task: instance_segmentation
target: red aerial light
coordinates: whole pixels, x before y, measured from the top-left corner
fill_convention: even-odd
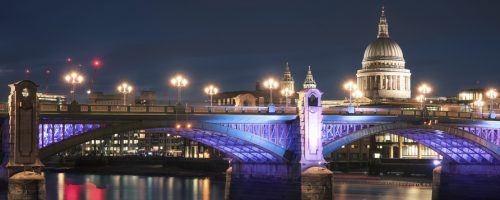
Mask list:
[[[97,58],[93,60],[92,63],[93,67],[96,69],[100,69],[102,65],[102,61],[99,59]]]

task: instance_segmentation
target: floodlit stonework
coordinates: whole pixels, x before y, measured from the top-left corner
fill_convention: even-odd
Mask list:
[[[378,27],[379,27],[378,35],[376,40],[369,44],[365,51],[361,69],[357,71],[357,84],[359,88],[364,94],[367,97],[371,99],[396,99],[401,100],[411,98],[411,74],[409,69],[405,69],[405,62],[402,51],[398,44],[389,37],[389,34],[387,20],[385,14],[384,7],[382,7],[381,14]]]

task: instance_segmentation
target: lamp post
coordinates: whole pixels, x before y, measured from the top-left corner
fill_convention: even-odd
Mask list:
[[[272,90],[277,88],[278,86],[278,82],[273,79],[274,78],[270,78],[264,82],[264,86],[270,90],[270,102],[269,106],[274,106],[273,103],[272,94]]]
[[[212,85],[210,85],[206,87],[205,88],[204,90],[207,95],[209,95],[210,99],[210,106],[214,105],[213,104],[213,97],[212,99],[213,95],[214,95],[218,93],[218,88],[217,88]]]
[[[359,99],[359,98],[363,97],[364,94],[359,90],[357,90],[352,93],[352,97],[355,99]],[[358,100],[358,108],[360,104]]]
[[[76,72],[71,72],[65,76],[65,81],[71,85],[71,89],[70,93],[72,94],[72,101],[75,101],[76,85],[76,84],[80,84],[82,83],[84,79],[83,76]]]
[[[481,100],[483,99],[479,99],[475,101],[474,104],[476,107],[477,110],[478,108],[477,112],[478,110],[481,115],[482,116],[483,111],[482,106],[483,108],[484,102]]]
[[[416,98],[416,99],[420,104],[420,108],[423,109],[424,95],[418,95]]]
[[[354,107],[352,105],[352,95],[353,91],[357,89],[357,85],[352,81],[348,81],[348,82],[344,84],[344,89],[346,89],[349,93],[349,105],[347,109],[347,112],[352,114],[353,113],[355,112]]]
[[[285,108],[288,107],[288,102],[289,98],[294,92],[294,91],[287,87],[287,88],[282,89],[281,92],[282,95],[285,96]]]
[[[179,105],[181,105],[181,89],[182,87],[186,87],[188,83],[188,80],[182,76],[181,75],[177,75],[176,77],[171,79],[171,83],[173,86],[178,88],[178,92],[177,103]]]
[[[486,94],[486,95],[490,100],[490,117],[491,119],[495,119],[496,118],[496,114],[493,109],[494,109],[494,101],[497,97],[498,94],[496,90],[494,89],[490,89]]]
[[[427,84],[421,84],[423,85],[419,86],[418,90],[421,94],[421,101],[420,99],[421,103],[421,108],[423,111],[425,104],[426,98],[426,94],[430,93],[432,90],[432,88],[431,87],[426,85]]]
[[[124,101],[123,99],[123,105],[127,105],[127,103],[126,99],[127,95],[131,93],[133,89],[133,87],[125,82],[124,82],[116,88],[118,89],[117,90],[121,93],[122,93],[124,98],[123,97]]]

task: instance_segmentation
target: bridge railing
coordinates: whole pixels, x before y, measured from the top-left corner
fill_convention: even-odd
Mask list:
[[[232,106],[193,106],[181,107],[181,111],[174,106],[136,106],[114,105],[67,105],[47,104],[43,104],[39,106],[41,112],[50,113],[78,112],[81,113],[174,113],[178,112],[192,114],[219,113],[240,114],[247,113],[262,114],[269,113],[268,107],[252,107],[242,106],[238,107]],[[270,114],[297,114],[297,107],[276,107],[276,111]]]
[[[395,116],[408,116],[419,117],[423,114],[422,110],[404,110],[392,108],[356,108],[354,115],[372,115]],[[490,119],[489,113],[466,112],[446,111],[429,111],[425,114],[430,117],[443,117],[456,118],[479,119]],[[343,107],[327,107],[323,109],[323,115],[343,115],[347,114],[347,108]],[[496,120],[500,120],[500,115],[496,115]]]
[[[40,107],[41,112],[48,113],[62,113],[69,112],[92,113],[176,113],[176,106],[146,106],[134,105],[130,106],[118,105],[69,105],[45,104],[41,104]],[[224,113],[233,114],[264,114],[269,113],[268,107],[233,106],[189,106],[184,108],[184,113],[191,114],[199,114],[216,113],[220,114]],[[408,116],[421,117],[423,112],[420,110],[403,110],[395,108],[355,108],[355,115],[372,115],[395,116]],[[466,112],[446,111],[429,111],[425,114],[430,117],[446,117],[455,118],[478,119],[489,119],[489,113]],[[347,108],[343,107],[323,107],[323,115],[343,115],[347,114]],[[298,112],[297,107],[276,107],[276,112],[269,114],[297,114]],[[8,108],[6,103],[0,103],[0,113],[7,113]],[[496,116],[496,120],[500,120],[500,114]]]

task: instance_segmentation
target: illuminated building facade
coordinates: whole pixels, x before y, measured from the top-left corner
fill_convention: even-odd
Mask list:
[[[382,7],[378,27],[378,32],[377,39],[368,45],[365,51],[361,69],[357,71],[357,83],[358,87],[363,93],[367,97],[371,99],[394,100],[405,100],[411,98],[411,74],[409,69],[405,69],[405,60],[403,56],[403,53],[399,45],[389,37],[388,23],[385,14],[384,7]]]
[[[329,155],[330,160],[340,165],[349,163],[351,165],[367,166],[370,161],[374,159],[443,159],[437,152],[410,139],[393,134],[386,133],[384,134],[380,134],[362,139],[343,146],[338,150]]]
[[[215,149],[194,141],[175,135],[169,133],[147,132],[143,130],[131,131],[121,134],[115,134],[110,137],[98,140],[92,140],[82,144],[82,150],[81,154],[85,156],[124,156],[131,155],[152,156],[173,157],[196,158],[222,158],[223,154]]]

